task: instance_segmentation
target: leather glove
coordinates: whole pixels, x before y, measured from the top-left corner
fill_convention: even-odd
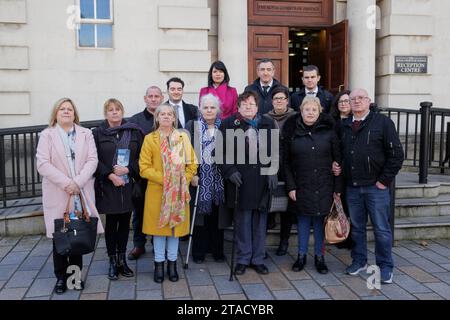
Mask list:
[[[234,172],[228,179],[234,184],[238,187],[240,187],[242,184],[242,178],[240,172]]]
[[[268,177],[268,186],[270,191],[275,191],[277,189],[278,183],[278,179],[277,175],[271,175],[269,176]]]

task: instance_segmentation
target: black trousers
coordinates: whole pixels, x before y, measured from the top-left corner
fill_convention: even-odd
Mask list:
[[[131,211],[126,213],[114,214],[107,214],[106,217],[105,235],[105,239],[107,250],[108,256],[114,255],[117,253],[125,253],[127,245],[129,233],[130,225]]]
[[[82,259],[82,255],[78,255],[66,256],[60,255],[56,252],[56,248],[53,240],[53,255],[54,271],[55,275],[58,280],[65,280],[70,275],[68,274],[67,273],[67,268],[71,265],[77,265],[81,271],[82,269],[83,264]]]
[[[280,215],[280,243],[288,243],[292,226],[295,222],[294,221],[294,216],[292,213],[288,212],[281,212]]]
[[[137,198],[133,199],[134,211],[132,225],[133,223],[133,240],[134,246],[140,248],[144,248],[146,243],[146,237],[147,235],[142,232],[143,222],[143,214],[145,202],[145,198]]]
[[[204,216],[204,226],[195,226],[193,233],[193,242],[192,253],[193,257],[203,258],[207,252],[211,252],[215,258],[223,257],[224,245],[224,230],[218,228],[218,224],[219,208],[218,206],[213,205],[211,214]]]

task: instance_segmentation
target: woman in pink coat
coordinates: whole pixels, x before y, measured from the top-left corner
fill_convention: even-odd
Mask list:
[[[237,112],[237,93],[236,88],[229,86],[230,78],[226,68],[222,61],[215,61],[211,66],[208,73],[208,87],[205,87],[200,90],[199,101],[205,95],[210,93],[218,97],[221,103],[220,108],[220,118],[224,119],[232,115]]]
[[[94,181],[93,175],[96,170],[98,161],[96,147],[91,130],[79,126],[79,116],[74,104],[69,98],[62,98],[56,102],[53,108],[49,127],[41,132],[37,150],[37,169],[42,177],[42,196],[47,237],[53,238],[54,226],[54,219],[63,218],[67,204],[71,201],[70,207],[81,211],[79,195],[82,193],[89,214],[94,217],[99,217],[95,204]],[[54,293],[61,294],[66,291],[67,268],[71,265],[76,265],[82,270],[82,256],[63,256],[58,254],[53,244],[53,254],[54,270],[57,280]],[[99,219],[97,233],[103,233],[103,227]],[[81,282],[81,290],[85,283]]]

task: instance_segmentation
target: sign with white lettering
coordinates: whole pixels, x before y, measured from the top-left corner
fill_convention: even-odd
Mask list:
[[[428,61],[428,56],[395,56],[395,73],[427,73]]]

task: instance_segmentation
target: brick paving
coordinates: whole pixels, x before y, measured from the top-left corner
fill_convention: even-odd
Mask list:
[[[318,274],[313,265],[313,256],[310,251],[305,271],[293,272],[291,267],[296,258],[296,247],[290,248],[288,255],[280,257],[275,255],[276,247],[267,247],[268,258],[265,262],[271,272],[267,275],[259,275],[252,268],[234,281],[229,282],[229,264],[231,253],[231,243],[225,242],[226,263],[216,263],[209,254],[203,264],[196,264],[190,260],[188,269],[183,269],[181,259],[178,260],[179,282],[173,283],[167,279],[161,284],[153,283],[153,267],[151,245],[147,244],[147,252],[137,261],[130,261],[129,265],[135,270],[136,275],[132,278],[121,278],[117,281],[110,281],[106,276],[108,265],[104,236],[100,236],[95,253],[84,256],[82,277],[86,282],[85,290],[81,291],[68,290],[62,295],[53,294],[54,278],[51,252],[52,248],[51,241],[44,236],[25,236],[21,237],[0,237],[0,300],[135,300],[306,300],[310,299],[359,300],[450,300],[450,243],[449,239],[418,241],[397,241],[393,251],[395,264],[394,283],[389,285],[382,285],[380,290],[371,290],[367,287],[366,280],[369,275],[364,274],[354,277],[346,275],[344,271],[346,266],[351,260],[349,250],[328,246],[326,259],[330,272],[325,275]],[[369,248],[369,263],[374,263],[374,250],[372,242]],[[185,254],[188,242],[181,242],[181,253]],[[131,240],[127,248],[133,247]]]

